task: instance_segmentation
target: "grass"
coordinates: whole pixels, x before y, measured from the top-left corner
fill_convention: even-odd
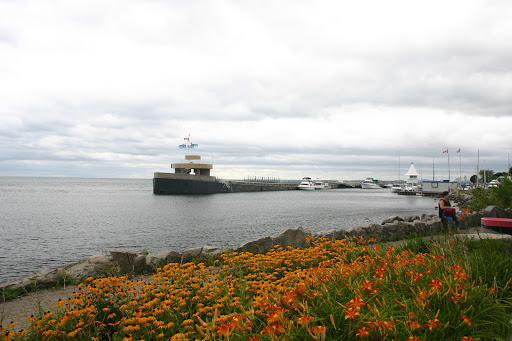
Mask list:
[[[31,330],[15,333],[7,329],[0,331],[5,340],[151,340],[411,340],[505,340],[512,331],[509,321],[512,308],[511,274],[512,264],[510,243],[499,240],[474,240],[443,236],[429,239],[414,238],[397,247],[384,248],[372,242],[359,239],[334,241],[323,239],[309,241],[311,246],[305,249],[284,248],[277,246],[266,254],[226,253],[216,265],[208,266],[203,263],[169,264],[159,269],[152,283],[134,282],[124,277],[88,278],[67,301],[60,301],[54,310],[33,318]]]

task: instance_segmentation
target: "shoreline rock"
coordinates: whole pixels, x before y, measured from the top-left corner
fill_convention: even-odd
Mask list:
[[[196,260],[208,262],[219,259],[221,254],[232,252],[266,253],[276,245],[283,247],[303,248],[308,247],[305,237],[320,238],[327,238],[335,240],[354,237],[367,240],[373,238],[382,243],[405,239],[416,236],[426,236],[438,234],[444,229],[440,218],[435,214],[424,214],[420,216],[410,216],[402,218],[397,216],[392,216],[386,219],[380,224],[372,224],[353,227],[347,230],[331,230],[314,233],[305,232],[301,226],[284,230],[278,235],[261,238],[244,244],[237,248],[221,248],[213,246],[205,246],[180,252],[168,250],[152,255],[145,250],[134,251],[128,250],[111,250],[109,255],[96,255],[83,259],[78,262],[54,268],[41,270],[32,275],[0,284],[0,290],[10,290],[31,291],[44,288],[81,282],[88,277],[99,277],[120,275],[133,276],[137,275],[155,273],[159,267],[169,263],[177,263],[182,264]],[[490,206],[481,211],[467,214],[461,224],[461,229],[479,226],[482,217],[512,218],[512,209],[503,209],[497,206]]]

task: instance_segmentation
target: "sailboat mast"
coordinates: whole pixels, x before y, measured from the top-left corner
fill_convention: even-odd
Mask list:
[[[434,155],[433,158],[433,177],[432,181],[435,181],[435,172],[434,159]]]

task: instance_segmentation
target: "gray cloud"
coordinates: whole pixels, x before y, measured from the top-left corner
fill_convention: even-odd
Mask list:
[[[125,177],[152,177],[152,172],[164,170],[182,156],[177,146],[189,132],[203,154],[214,162],[216,175],[227,177],[272,173],[283,178],[309,176],[337,178],[365,177],[396,178],[399,152],[404,166],[414,161],[426,170],[434,159],[440,174],[448,170],[442,150],[449,148],[455,161],[458,147],[464,151],[460,164],[468,175],[476,168],[478,150],[488,166],[504,171],[512,142],[510,131],[512,124],[512,82],[510,61],[512,56],[512,28],[509,23],[512,5],[505,1],[492,2],[468,1],[412,3],[405,1],[351,3],[347,2],[307,3],[262,1],[257,5],[227,1],[185,3],[131,0],[122,2],[52,3],[29,1],[0,3],[0,175],[59,175]]]

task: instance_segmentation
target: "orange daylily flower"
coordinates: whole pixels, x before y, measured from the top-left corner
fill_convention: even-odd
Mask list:
[[[463,314],[461,314],[461,317],[463,321],[463,323],[467,324],[468,326],[472,326],[475,324],[471,321],[470,321],[468,317]]]
[[[365,290],[371,291],[372,287],[372,284],[374,284],[370,281],[366,280],[361,283],[361,287],[364,291]]]
[[[218,331],[218,334],[228,338],[230,337],[234,330],[234,326],[230,326],[229,324],[224,323],[219,326],[215,326],[215,327]]]
[[[432,332],[434,327],[438,327],[439,326],[437,322],[440,321],[436,318],[429,320],[428,323],[425,324],[424,327],[428,327],[431,332]]]
[[[315,326],[308,329],[309,334],[316,340],[320,339],[321,340],[325,340],[326,335],[327,327],[323,326]]]
[[[301,325],[305,327],[306,326],[310,323],[309,322],[313,321],[315,319],[311,316],[303,316],[296,319],[296,321]]]
[[[366,336],[369,336],[369,332],[370,328],[368,327],[363,327],[358,329],[358,333],[355,335],[357,336],[361,339]]]
[[[360,315],[359,311],[360,311],[359,307],[350,307],[352,308],[347,308],[345,311],[345,319],[346,319],[350,318],[355,319],[355,317]]]
[[[412,331],[413,331],[422,327],[417,321],[411,321],[411,320],[407,322],[411,327]]]
[[[357,307],[362,306],[366,304],[363,300],[358,297],[356,297],[349,301],[350,302],[346,305],[349,307]]]
[[[427,285],[431,286],[431,290],[434,291],[436,291],[442,288],[443,282],[437,278],[433,280]]]

